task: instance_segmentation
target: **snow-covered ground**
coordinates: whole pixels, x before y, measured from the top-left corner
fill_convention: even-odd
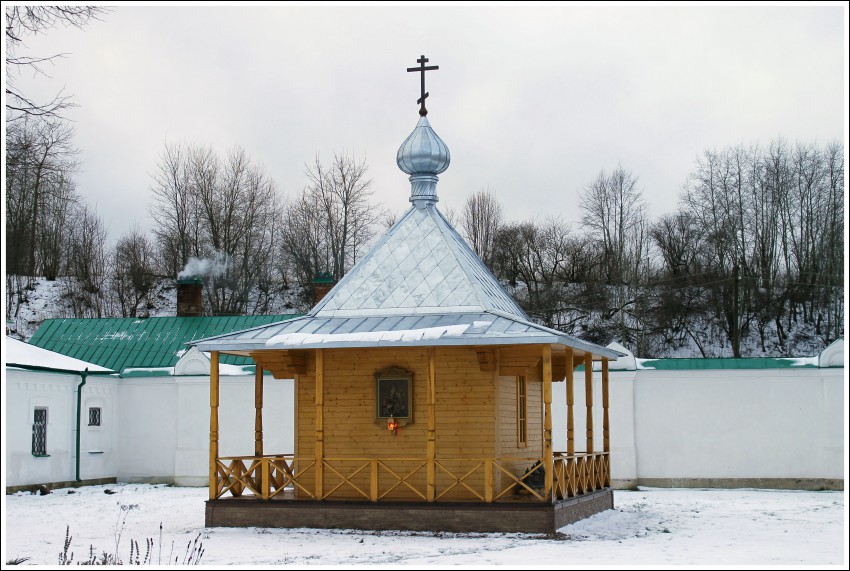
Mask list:
[[[847,522],[844,492],[653,489],[615,492],[615,509],[560,529],[556,538],[518,534],[463,534],[300,529],[234,528],[204,528],[204,505],[208,489],[136,484],[120,484],[56,490],[44,496],[21,493],[5,497],[3,562],[28,556],[27,564],[55,565],[64,545],[66,526],[70,526],[71,546],[75,561],[88,558],[90,548],[115,554],[116,531],[121,531],[117,555],[127,562],[130,539],[138,541],[144,554],[145,539],[153,538],[152,562],[181,559],[200,532],[204,565],[256,565],[401,566],[466,565],[478,567],[494,565],[559,567],[599,565],[614,566],[778,566],[799,565],[848,567]]]

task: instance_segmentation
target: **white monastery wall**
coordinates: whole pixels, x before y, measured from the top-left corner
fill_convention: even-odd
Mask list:
[[[5,470],[7,486],[39,484],[53,482],[70,482],[76,480],[76,407],[77,389],[81,382],[80,375],[6,369],[6,405],[4,417],[6,431]],[[116,427],[117,399],[119,378],[90,375],[82,389],[82,405],[80,451],[80,479],[115,478],[117,466],[117,434]],[[46,444],[46,456],[34,456],[32,447],[34,412],[36,408],[47,409]],[[88,426],[88,407],[101,408],[101,426]]]
[[[798,487],[837,486],[844,478],[845,368],[791,368],[755,370],[611,370],[610,377],[612,476],[615,487],[649,486]],[[83,390],[81,480],[115,477],[125,482],[161,482],[198,486],[207,485],[209,449],[209,384],[206,376],[130,378],[90,378]],[[6,369],[6,486],[74,481],[74,417],[79,376]],[[254,442],[254,376],[221,376],[220,419],[220,456],[253,455]],[[294,381],[264,378],[264,453],[293,453]],[[566,451],[566,382],[553,384],[553,442],[555,451]],[[584,375],[580,370],[575,374],[575,451],[586,451],[586,418]],[[31,452],[33,408],[48,407],[47,457],[34,457]],[[594,450],[602,450],[602,408],[601,373],[593,372]],[[102,407],[102,424],[98,429],[86,426],[89,406]]]
[[[177,378],[168,376],[121,378],[119,397],[120,426],[118,432],[118,469],[116,475],[119,482],[174,482],[174,452],[177,446],[178,410]],[[207,409],[210,402],[206,399]]]
[[[844,480],[844,453],[845,377],[843,368],[790,368],[749,370],[657,370],[613,371],[609,373],[612,473],[615,487],[650,486],[707,486],[818,487],[820,480]],[[553,384],[553,444],[556,451],[566,450],[566,411],[565,382]],[[584,374],[580,370],[575,377],[575,451],[586,451],[586,416]],[[595,370],[593,377],[593,429],[595,450],[602,450],[601,374]]]
[[[176,450],[174,454],[174,483],[178,485],[207,486],[209,471],[209,444],[210,432],[209,377],[178,377],[178,436]],[[254,452],[254,421],[255,417],[254,390],[254,375],[242,376],[220,376],[219,418],[219,456],[252,456]],[[294,449],[294,405],[293,380],[277,380],[266,374],[263,383],[263,441],[265,454],[292,453]]]

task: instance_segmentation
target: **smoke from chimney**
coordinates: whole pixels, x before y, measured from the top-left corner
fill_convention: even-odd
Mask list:
[[[205,277],[212,279],[226,274],[232,266],[232,258],[224,252],[214,250],[211,258],[201,258],[191,257],[184,268],[177,276],[177,301],[176,316],[181,317],[199,317],[203,315],[202,290]]]
[[[207,276],[214,277],[219,277],[229,271],[232,265],[232,257],[223,252],[214,249],[212,258],[202,258],[190,257],[185,267],[176,277],[180,280]]]

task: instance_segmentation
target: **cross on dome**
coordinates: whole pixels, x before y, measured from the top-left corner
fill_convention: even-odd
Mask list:
[[[427,110],[425,107],[425,99],[430,95],[425,90],[425,71],[435,70],[439,69],[439,66],[424,66],[430,60],[423,55],[416,61],[420,64],[420,67],[407,68],[408,72],[421,72],[421,96],[416,102],[422,104],[419,113],[423,117],[427,115]]]

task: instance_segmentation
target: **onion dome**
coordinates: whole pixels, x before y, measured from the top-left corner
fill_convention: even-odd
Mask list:
[[[419,206],[438,201],[436,191],[437,175],[443,173],[448,167],[450,163],[450,153],[448,148],[431,127],[427,117],[421,116],[414,130],[401,145],[397,154],[397,163],[400,169],[407,174],[411,175],[409,179],[412,185],[410,201]]]

